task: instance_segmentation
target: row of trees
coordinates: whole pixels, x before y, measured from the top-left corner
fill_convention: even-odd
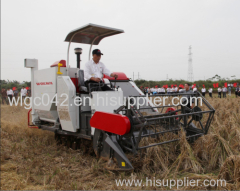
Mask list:
[[[16,87],[18,91],[20,91],[23,85],[25,87],[29,87],[31,86],[31,82],[26,81],[20,82],[15,80],[11,81],[7,80],[0,80],[1,90],[2,88],[6,89],[10,88],[11,89],[14,87]]]

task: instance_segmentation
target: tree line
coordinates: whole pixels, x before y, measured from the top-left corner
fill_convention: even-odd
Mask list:
[[[20,82],[16,80],[11,81],[9,80],[0,80],[1,89],[13,89],[11,88],[16,87],[18,91],[20,91],[23,85],[26,89],[26,87],[30,87],[31,86],[31,82],[29,81],[30,82],[26,81]]]

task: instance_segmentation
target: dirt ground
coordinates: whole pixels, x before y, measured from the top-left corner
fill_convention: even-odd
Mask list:
[[[160,179],[174,179],[186,177],[190,179],[199,179],[201,183],[205,179],[225,179],[228,183],[223,186],[188,186],[177,188],[182,189],[204,190],[209,189],[218,190],[229,189],[233,190],[240,189],[240,98],[234,98],[234,96],[224,99],[218,99],[215,94],[215,98],[211,99],[207,96],[208,100],[216,110],[215,115],[208,134],[198,139],[193,145],[184,140],[171,144],[154,147],[148,149],[140,156],[129,156],[130,160],[135,168],[133,172],[113,172],[104,168],[106,163],[101,160],[97,160],[93,153],[88,151],[88,147],[78,150],[73,150],[61,145],[56,144],[53,133],[36,129],[30,129],[27,125],[27,110],[20,106],[13,106],[1,105],[1,190],[90,190],[116,190],[133,189],[137,190],[146,189],[170,189],[169,187],[147,186],[117,186],[115,180],[118,179],[127,179],[134,180],[141,179],[145,181],[146,177]],[[176,186],[171,189],[177,189]]]

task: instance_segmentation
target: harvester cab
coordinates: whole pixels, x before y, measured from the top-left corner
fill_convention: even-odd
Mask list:
[[[25,67],[31,68],[32,109],[27,113],[32,115],[30,128],[36,128],[51,131],[55,133],[55,138],[58,142],[63,143],[74,149],[81,148],[81,142],[85,139],[90,140],[89,145],[92,146],[97,157],[100,157],[108,161],[107,168],[115,170],[130,170],[134,168],[126,155],[127,152],[137,154],[139,150],[180,140],[181,132],[186,134],[187,139],[193,140],[207,133],[214,114],[214,109],[199,92],[193,93],[181,93],[171,94],[171,97],[163,94],[159,95],[158,100],[164,99],[165,105],[160,105],[155,101],[156,96],[152,95],[146,97],[131,79],[121,72],[114,72],[118,74],[118,79],[103,75],[103,83],[111,87],[113,91],[101,91],[101,87],[92,89],[85,86],[84,79],[84,73],[80,64],[80,56],[82,53],[82,48],[75,48],[74,50],[77,57],[77,63],[75,68],[69,66],[69,53],[71,42],[87,44],[90,44],[89,57],[90,61],[92,45],[98,45],[103,38],[125,32],[123,30],[106,27],[93,24],[88,24],[70,32],[64,41],[69,42],[67,53],[67,61],[63,60],[56,61],[49,68],[38,70],[38,59],[25,59]],[[200,107],[200,100],[196,101],[195,107],[190,108],[185,105],[175,103],[175,98],[179,99],[184,97],[201,98],[202,105]]]

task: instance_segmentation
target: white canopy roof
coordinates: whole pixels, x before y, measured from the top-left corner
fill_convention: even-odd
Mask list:
[[[98,45],[103,38],[114,35],[122,33],[124,33],[124,31],[120,29],[118,29],[107,27],[89,23],[89,24],[86,25],[74,30],[69,33],[65,39],[66,42],[71,42],[82,43],[87,44]]]

